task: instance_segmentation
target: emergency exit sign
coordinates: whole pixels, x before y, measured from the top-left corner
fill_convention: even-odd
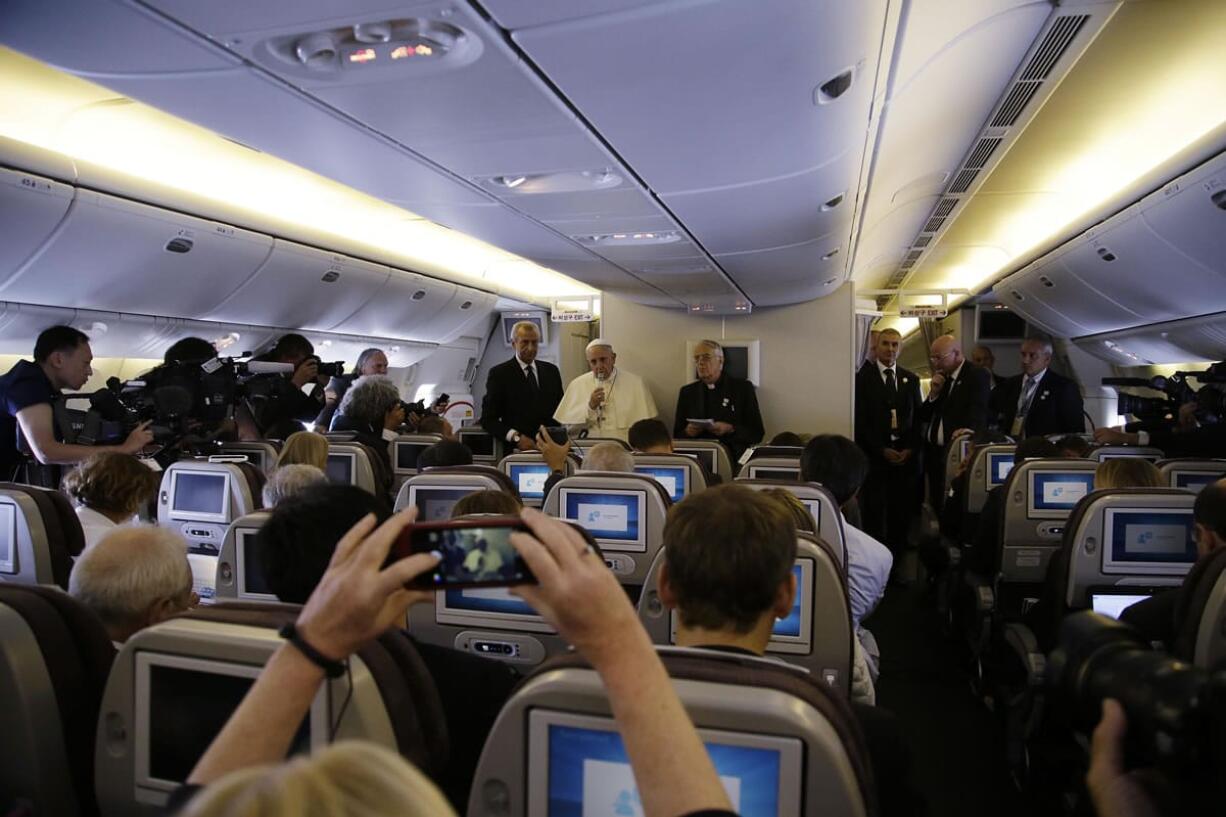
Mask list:
[[[943,318],[948,315],[948,311],[946,307],[942,306],[900,306],[899,313],[899,317],[930,318]]]

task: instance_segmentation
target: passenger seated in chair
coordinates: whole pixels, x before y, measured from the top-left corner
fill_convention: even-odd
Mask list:
[[[1123,488],[1161,488],[1168,487],[1159,469],[1150,461],[1139,457],[1122,457],[1101,462],[1095,469],[1094,482],[1094,490],[1101,490]]]
[[[300,431],[291,435],[286,439],[278,457],[276,464],[277,468],[293,464],[303,464],[312,466],[322,471],[326,469],[329,443],[326,437],[319,433],[304,431]]]
[[[417,461],[417,468],[419,472],[427,468],[449,466],[470,465],[474,462],[471,450],[463,443],[453,440],[445,440],[422,449]]]
[[[674,454],[673,440],[668,428],[664,422],[655,418],[639,420],[631,426],[628,432],[628,442],[635,452],[646,454]],[[704,462],[697,460],[707,486],[718,484],[722,481],[720,477],[711,473]]]
[[[133,455],[105,452],[90,457],[66,475],[62,483],[62,489],[74,502],[76,513],[82,527],[86,548],[95,544],[105,535],[116,527],[137,522],[137,515],[156,495],[161,482],[160,474],[151,469]]]
[[[265,581],[273,593],[283,602],[302,604],[307,600],[328,568],[338,541],[352,526],[371,513],[381,522],[391,517],[386,503],[354,486],[329,484],[312,488],[279,504],[258,533]],[[462,811],[485,738],[520,676],[505,663],[448,648],[413,641],[432,676],[444,706],[452,750],[448,772],[441,786]]]
[[[187,543],[178,533],[162,528],[143,526],[115,529],[83,551],[74,564],[69,581],[69,593],[98,616],[113,642],[119,645],[140,630],[170,618],[197,605],[199,600],[193,589],[192,573],[187,558]]]
[[[1060,456],[1064,458],[1085,458],[1089,455],[1091,448],[1089,441],[1083,436],[1075,434],[1069,434],[1058,439],[1055,443],[1060,452]]]
[[[587,451],[578,470],[582,472],[588,471],[634,473],[634,456],[617,443],[599,443]],[[552,489],[565,475],[565,465],[573,444],[568,440],[565,444],[559,445],[543,430],[537,435],[536,446],[551,470],[544,487],[544,493],[547,497]]]
[[[301,464],[291,464],[278,467],[268,479],[262,490],[263,508],[268,509],[274,508],[284,500],[303,492],[310,487],[327,483],[328,479],[326,473],[313,465]]]
[[[1158,593],[1123,610],[1119,620],[1132,626],[1147,640],[1170,647],[1173,643],[1178,624],[1176,616],[1183,587]],[[1197,564],[1210,554],[1226,546],[1226,478],[1207,485],[1198,495],[1194,504],[1194,534],[1197,552]]]
[[[618,582],[575,529],[534,511],[523,515],[533,534],[517,534],[515,545],[541,582],[518,591],[592,666],[600,676],[627,754],[644,814],[701,817],[732,817],[729,801],[704,746],[670,682],[667,672]],[[172,809],[196,795],[181,813],[185,817],[248,814],[343,815],[456,817],[429,782],[392,751],[345,742],[299,759],[282,761],[324,678],[323,662],[308,658],[304,647],[286,643],[270,658],[244,699],[171,800]],[[405,614],[409,605],[429,598],[428,594],[404,590],[405,584],[434,566],[433,557],[421,553],[382,568],[389,547],[416,513],[413,507],[376,529],[369,516],[345,534],[335,558],[297,618],[297,638],[325,661],[341,662]]]
[[[518,516],[523,507],[519,500],[508,492],[497,490],[484,490],[469,494],[461,498],[453,507],[451,513],[452,518],[474,515]]]
[[[768,446],[779,446],[802,447],[805,443],[801,436],[795,432],[785,431],[777,434],[769,441]]]
[[[663,534],[664,560],[657,582],[661,603],[678,612],[677,645],[764,657],[776,620],[789,616],[797,589],[792,568],[797,556],[797,536],[792,514],[774,497],[731,483],[688,496],[669,510]],[[855,702],[851,707],[865,734],[874,766],[883,815],[911,814],[913,796],[906,785],[909,760],[892,713]]]
[[[422,434],[439,434],[446,440],[453,441],[457,440],[452,424],[446,418],[441,415],[435,414],[429,414],[419,420],[416,428],[416,432]]]

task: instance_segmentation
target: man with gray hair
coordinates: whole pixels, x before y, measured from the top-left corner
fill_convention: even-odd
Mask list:
[[[1034,436],[1080,433],[1085,431],[1083,399],[1078,385],[1070,379],[1050,370],[1053,354],[1052,343],[1038,338],[1029,338],[1022,343],[1020,351],[1022,374],[999,383],[992,393],[991,409],[1001,431],[1017,439]]]
[[[630,426],[639,420],[656,417],[657,411],[652,395],[641,378],[616,366],[617,356],[610,341],[596,338],[587,345],[586,356],[590,371],[571,381],[555,414],[558,421],[569,426],[581,426],[592,436],[627,440]]]
[[[724,350],[715,340],[703,340],[694,346],[693,355],[697,381],[682,387],[679,392],[674,421],[673,438],[687,437],[719,440],[726,447],[733,462],[737,461],[748,447],[762,441],[764,428],[753,383],[724,373]]]
[[[494,436],[505,440],[520,452],[536,449],[535,439],[541,427],[557,425],[554,414],[563,396],[561,375],[557,367],[537,358],[541,336],[537,325],[529,321],[520,321],[511,329],[515,355],[512,359],[493,367],[488,373],[480,420],[481,427]]]
[[[69,593],[99,617],[113,642],[122,643],[138,631],[170,618],[195,606],[199,600],[193,589],[192,574],[187,558],[187,543],[179,534],[163,528],[143,526],[118,528],[81,553],[74,564],[69,581]]]
[[[262,495],[264,508],[269,509],[273,508],[281,501],[302,492],[313,485],[327,483],[328,479],[325,473],[312,464],[295,463],[281,466],[274,470],[263,487]]]

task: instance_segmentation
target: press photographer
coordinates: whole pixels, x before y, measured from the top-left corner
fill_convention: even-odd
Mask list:
[[[1095,433],[1095,441],[1101,444],[1151,445],[1162,449],[1169,457],[1226,457],[1226,423],[1221,422],[1226,413],[1226,363],[1218,362],[1202,372],[1177,372],[1168,377],[1140,378],[1104,378],[1101,383],[1106,386],[1147,388],[1162,392],[1163,397],[1147,397],[1124,393],[1119,393],[1117,414],[1133,416],[1137,419],[1120,429],[1100,428]],[[1199,389],[1192,389],[1192,380],[1201,384]]]
[[[263,362],[284,364],[293,367],[290,374],[271,373],[258,375],[249,382],[245,405],[253,420],[259,438],[284,439],[296,431],[303,430],[304,424],[314,422],[323,408],[325,400],[325,387],[330,379],[343,374],[343,363],[322,363],[309,340],[297,333],[289,333],[280,337],[270,352],[253,359],[252,363]],[[315,384],[309,395],[304,389],[309,384]]]
[[[326,429],[330,427],[332,419],[345,394],[356,379],[365,376],[387,374],[389,363],[385,353],[379,348],[367,348],[360,353],[352,373],[334,376],[329,380],[324,390],[325,400],[324,407],[315,419],[316,428]]]
[[[22,360],[0,378],[0,478],[53,487],[60,481],[57,466],[79,462],[103,450],[132,454],[137,453],[153,439],[146,422],[136,426],[116,445],[100,447],[65,443],[64,429],[56,423],[53,405],[60,401],[62,389],[79,390],[92,375],[91,363],[93,356],[88,337],[78,330],[65,326],[53,326],[43,331],[36,340],[33,362]]]

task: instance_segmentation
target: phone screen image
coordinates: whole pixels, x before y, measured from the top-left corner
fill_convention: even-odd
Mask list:
[[[531,571],[510,542],[510,535],[516,531],[527,531],[519,520],[495,524],[485,521],[476,524],[469,520],[436,525],[418,525],[407,530],[408,548],[396,547],[396,557],[406,556],[410,553],[438,551],[442,559],[432,572],[420,576],[413,584],[421,587],[504,586],[536,582]]]

